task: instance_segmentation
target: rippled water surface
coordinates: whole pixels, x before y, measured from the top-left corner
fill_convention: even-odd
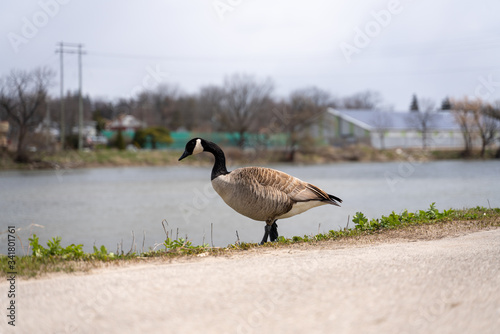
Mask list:
[[[160,222],[167,220],[169,234],[186,236],[196,244],[211,243],[211,226],[213,222],[213,242],[217,247],[236,242],[236,230],[243,242],[259,242],[264,232],[264,223],[251,220],[233,211],[214,192],[210,183],[210,167],[170,166],[85,169],[58,171],[14,171],[0,172],[0,224],[2,232],[10,225],[24,229],[19,232],[22,242],[27,245],[30,233],[37,233],[43,243],[52,236],[61,236],[63,246],[72,243],[83,243],[85,251],[90,251],[93,245],[105,245],[109,251],[115,251],[121,241],[126,252],[131,247],[133,230],[137,250],[147,249],[165,240],[165,233]],[[310,166],[275,165],[271,166],[307,181],[344,200],[342,207],[323,206],[291,218],[278,221],[280,235],[290,236],[318,233],[346,226],[348,217],[360,211],[372,218],[406,209],[413,211],[426,208],[434,201],[439,209],[485,206],[500,207],[500,163],[496,161],[441,161],[425,163],[394,162],[388,163],[346,163]],[[1,244],[5,245],[5,233],[0,235]],[[6,249],[0,249],[0,253],[6,253]]]

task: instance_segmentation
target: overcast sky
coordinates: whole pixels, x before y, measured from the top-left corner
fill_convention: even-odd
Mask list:
[[[384,104],[398,110],[408,110],[413,93],[420,97],[433,98],[438,106],[444,97],[478,96],[490,101],[500,99],[500,0],[404,0],[396,1],[338,0],[334,1],[306,0],[188,0],[127,1],[67,0],[14,1],[2,0],[0,18],[0,75],[5,75],[12,69],[31,69],[38,66],[49,66],[58,73],[51,92],[55,97],[59,95],[59,54],[55,53],[58,42],[83,43],[86,53],[83,57],[83,92],[91,96],[112,99],[132,96],[141,89],[153,88],[159,83],[177,84],[185,93],[196,93],[202,85],[223,83],[223,77],[235,73],[246,73],[262,79],[269,77],[275,82],[275,97],[286,97],[292,90],[314,85],[339,97],[370,89],[381,92]],[[77,55],[65,54],[65,89],[77,90],[78,85]]]

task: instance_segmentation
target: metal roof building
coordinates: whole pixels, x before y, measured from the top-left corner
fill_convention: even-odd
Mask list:
[[[345,120],[353,123],[367,130],[375,130],[381,127],[385,127],[389,130],[412,130],[416,128],[411,123],[411,118],[416,112],[401,112],[391,111],[369,110],[364,109],[358,110],[339,110],[331,108],[327,111],[333,115],[342,117]],[[460,131],[460,127],[456,122],[452,113],[448,111],[440,111],[433,114],[432,121],[430,125],[432,130],[455,130]]]
[[[428,123],[428,128],[424,137],[415,119],[417,112],[404,112],[373,110],[346,110],[329,108],[327,111],[328,123],[334,126],[328,131],[322,134],[336,145],[342,145],[354,143],[364,143],[380,149],[387,148],[418,148],[423,146],[424,139],[427,147],[438,148],[459,148],[463,146],[463,140],[460,126],[455,120],[453,113],[448,111],[441,111],[434,113]]]

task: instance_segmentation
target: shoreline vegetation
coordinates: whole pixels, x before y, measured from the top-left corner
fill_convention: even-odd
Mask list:
[[[462,150],[446,150],[394,149],[378,150],[365,145],[353,145],[345,148],[327,147],[297,151],[294,155],[293,162],[283,150],[243,150],[235,148],[227,148],[225,152],[229,165],[286,163],[303,164],[322,164],[340,162],[386,162],[407,160],[426,161],[464,159],[468,160],[475,159],[494,159],[496,154],[494,150],[487,151],[484,158],[480,158],[479,150],[464,158]],[[182,151],[178,150],[123,150],[104,148],[82,151],[70,150],[53,153],[31,153],[29,162],[21,163],[14,162],[13,156],[7,152],[0,152],[0,170],[68,169],[77,168],[117,167],[136,166],[162,166],[175,165]],[[203,158],[196,161],[187,162],[191,165],[210,165],[212,162],[210,158]]]
[[[25,256],[0,255],[0,276],[5,277],[11,272],[12,264],[16,269],[15,275],[24,278],[36,278],[59,272],[69,273],[82,272],[113,266],[120,266],[154,262],[168,263],[174,260],[191,260],[208,256],[228,256],[253,252],[262,252],[269,249],[296,249],[301,250],[344,247],[406,241],[431,240],[471,233],[482,230],[495,229],[500,227],[500,208],[491,208],[479,207],[468,209],[452,209],[439,211],[433,202],[428,209],[410,212],[406,210],[400,213],[393,212],[377,219],[368,220],[362,212],[357,212],[345,228],[314,235],[295,236],[288,238],[280,236],[277,241],[262,245],[237,241],[225,247],[212,247],[208,244],[194,245],[188,240],[181,238],[174,239],[165,229],[166,238],[159,248],[139,251],[131,248],[128,252],[118,249],[116,253],[110,252],[103,246],[94,248],[92,253],[85,253],[82,245],[71,244],[63,247],[61,237],[55,237],[48,241],[46,246],[40,244],[38,237],[34,234],[27,240],[22,240],[16,235]]]

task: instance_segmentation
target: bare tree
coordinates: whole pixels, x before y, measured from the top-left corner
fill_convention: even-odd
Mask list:
[[[202,118],[199,114],[198,102],[197,98],[193,95],[182,95],[177,99],[176,103],[179,114],[180,119],[179,120],[180,125],[184,127],[185,129],[190,130],[196,129],[202,122]]]
[[[348,109],[375,109],[379,106],[382,101],[382,98],[379,92],[369,90],[354,94],[352,96],[344,97],[342,101],[343,108]]]
[[[382,151],[383,150],[385,149],[385,135],[386,135],[389,128],[393,125],[392,120],[392,119],[388,113],[379,111],[380,112],[375,112],[372,120],[375,127],[375,130],[379,137]]]
[[[93,103],[93,113],[97,113],[102,117],[108,120],[112,120],[116,115],[115,107],[114,106],[112,102],[102,99],[95,99]]]
[[[500,129],[500,114],[497,108],[488,103],[484,103],[481,99],[470,100],[466,97],[460,100],[453,100],[453,102],[455,117],[461,127],[465,143],[465,154],[470,155],[472,148],[473,137],[477,135],[481,141],[481,150],[480,154],[483,158],[486,151],[487,146],[491,145],[497,138],[498,132]]]
[[[149,110],[153,119],[149,120],[150,125],[157,125],[169,128],[175,128],[179,126],[178,121],[179,116],[176,107],[176,101],[179,96],[179,88],[175,85],[161,84],[153,90],[144,92],[140,94],[141,106],[147,106],[146,110]]]
[[[497,133],[500,129],[499,122],[495,117],[496,113],[495,109],[489,104],[482,103],[479,99],[479,103],[474,110],[472,110],[474,122],[479,134],[481,141],[481,149],[480,156],[483,157],[486,151],[487,146],[491,145],[496,139]]]
[[[245,137],[246,133],[254,129],[255,121],[259,113],[263,113],[270,99],[271,92],[273,91],[273,84],[269,78],[261,82],[257,82],[252,76],[236,74],[225,78],[224,83],[224,95],[220,107],[220,112],[221,120],[228,131],[233,131],[238,133],[238,146],[243,149],[246,139]]]
[[[133,115],[139,119],[142,123],[149,125],[154,125],[158,123],[156,115],[153,110],[153,100],[151,96],[151,92],[147,91],[142,91],[144,92],[139,93],[135,99],[135,107],[133,113]]]
[[[203,119],[204,123],[210,123],[210,129],[214,131],[219,131],[223,130],[222,119],[222,102],[225,97],[225,93],[224,89],[218,86],[214,85],[202,87],[198,96],[198,100],[199,116]]]
[[[12,70],[8,76],[1,78],[0,85],[0,106],[14,123],[17,129],[17,150],[16,161],[24,162],[28,161],[25,151],[24,142],[29,131],[41,123],[44,117],[46,109],[45,106],[47,94],[47,90],[54,76],[54,72],[47,68],[37,68],[31,71],[17,70]]]
[[[429,142],[428,134],[430,129],[435,125],[436,114],[435,103],[432,99],[423,98],[418,100],[419,109],[411,112],[407,119],[408,124],[412,127],[416,128],[420,132],[422,136],[422,147],[424,150],[427,149]]]
[[[114,105],[114,109],[117,115],[123,114],[124,115],[130,115],[132,114],[134,109],[135,109],[135,101],[134,99],[130,99],[120,98]]]
[[[475,130],[475,123],[473,114],[472,110],[477,108],[477,101],[471,101],[466,97],[460,100],[456,99],[452,99],[451,102],[453,106],[453,112],[455,119],[460,126],[462,134],[464,141],[464,156],[470,156],[472,152],[473,144],[473,138]]]
[[[494,119],[498,122],[500,122],[500,100],[496,100],[493,104],[492,107],[494,107],[490,110],[489,115],[490,117]],[[495,154],[495,156],[496,158],[500,158],[500,146],[499,146]],[[496,135],[497,136],[496,140],[500,141],[500,124]]]
[[[295,152],[300,143],[307,139],[308,134],[305,130],[314,124],[319,123],[320,119],[324,114],[327,107],[334,106],[330,93],[316,87],[309,87],[293,91],[290,96],[287,102],[283,102],[273,110],[275,118],[281,132],[287,133],[288,160],[294,161]],[[277,123],[273,119],[273,124]]]

